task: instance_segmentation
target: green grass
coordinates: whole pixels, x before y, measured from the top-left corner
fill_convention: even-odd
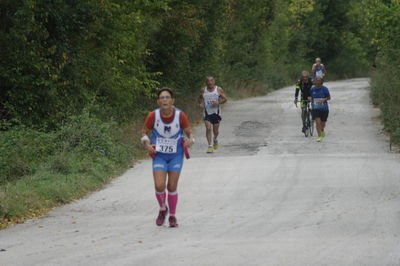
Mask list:
[[[69,202],[86,194],[91,191],[98,189],[112,177],[121,173],[121,169],[125,168],[128,165],[114,164],[114,161],[104,158],[87,157],[83,158],[77,154],[70,154],[70,160],[64,164],[68,164],[68,169],[74,169],[71,173],[60,172],[52,167],[37,171],[34,175],[1,185],[2,192],[0,208],[0,212],[3,218],[9,220],[21,218],[40,213],[44,210]]]
[[[133,140],[132,128],[127,128],[125,132],[119,129],[115,123],[105,123],[94,118],[86,112],[80,116],[70,118],[59,130],[52,132],[43,132],[39,130],[22,127],[16,127],[7,131],[0,132],[0,228],[44,213],[53,207],[70,202],[85,195],[89,192],[99,189],[113,177],[119,175],[133,163],[132,158],[143,155]]]

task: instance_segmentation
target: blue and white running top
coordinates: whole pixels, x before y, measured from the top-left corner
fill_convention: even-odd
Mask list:
[[[183,130],[181,127],[180,122],[181,110],[175,109],[174,120],[170,123],[165,123],[162,119],[160,109],[155,109],[155,118],[153,130],[152,129],[151,144],[156,145],[156,152],[166,154],[183,154],[183,149],[182,145],[183,139]]]
[[[312,98],[312,108],[316,110],[327,111],[329,110],[328,102],[326,101],[325,101],[322,103],[319,102],[320,99],[330,97],[330,93],[327,87],[323,86],[322,86],[319,88],[318,88],[314,86],[310,90],[310,94]]]

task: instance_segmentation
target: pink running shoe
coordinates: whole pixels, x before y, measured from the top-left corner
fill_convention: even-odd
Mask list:
[[[158,226],[162,226],[164,223],[166,216],[168,212],[168,209],[167,206],[165,210],[160,210],[158,216],[156,220],[156,225]]]
[[[177,220],[175,216],[170,216],[169,219],[169,223],[170,227],[178,227]]]

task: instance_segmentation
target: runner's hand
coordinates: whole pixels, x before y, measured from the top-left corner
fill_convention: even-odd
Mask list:
[[[186,139],[184,143],[184,147],[190,148],[193,144],[193,140],[191,139]]]
[[[217,101],[213,101],[212,104],[212,106],[216,107],[219,106],[219,102]]]
[[[205,108],[204,103],[200,103],[199,106],[200,108],[204,108],[204,106]]]
[[[155,154],[156,153],[155,146],[156,145],[148,144],[146,146],[147,150],[149,153],[150,154]]]

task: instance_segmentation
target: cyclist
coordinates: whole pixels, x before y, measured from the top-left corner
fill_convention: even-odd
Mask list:
[[[295,98],[294,103],[297,107],[299,91],[301,92],[301,97],[300,106],[302,110],[301,115],[302,123],[303,127],[302,128],[302,132],[304,133],[306,129],[305,122],[306,117],[305,116],[305,110],[307,103],[308,98],[310,95],[310,90],[313,84],[308,71],[302,71],[300,79],[297,81],[296,85],[295,94]]]
[[[317,142],[321,142],[326,135],[325,128],[327,120],[329,114],[329,110],[328,101],[331,99],[329,89],[323,85],[323,79],[320,77],[316,77],[314,81],[315,86],[311,88],[310,93],[311,94],[308,99],[311,101],[312,99],[312,112],[313,118],[316,122],[316,126],[318,135]]]
[[[184,149],[192,146],[194,142],[194,137],[188,120],[184,112],[174,107],[174,99],[172,90],[168,88],[161,88],[158,93],[158,102],[159,108],[149,113],[145,121],[142,131],[142,136],[141,141],[153,159],[152,167],[157,200],[159,204],[160,208],[156,223],[159,227],[163,225],[169,208],[169,221],[170,227],[177,227],[176,208],[178,199],[177,188],[179,178],[183,163]],[[184,142],[183,135],[183,131],[188,136],[188,140]],[[147,135],[152,130],[151,139]],[[168,199],[165,191],[166,187],[168,191]],[[167,208],[166,200],[169,203]]]
[[[219,129],[220,121],[222,120],[221,115],[221,110],[220,106],[228,101],[227,100],[224,91],[221,87],[215,85],[215,79],[210,76],[206,78],[206,84],[207,86],[201,89],[201,92],[198,98],[198,103],[200,107],[204,109],[204,116],[203,114],[206,130],[206,137],[208,142],[208,146],[207,153],[213,153],[215,149],[219,149],[218,141]],[[214,135],[212,139],[212,134]]]
[[[311,71],[312,75],[312,79],[315,80],[316,77],[319,77],[324,78],[325,74],[326,76],[326,71],[325,67],[321,62],[321,58],[319,57],[318,56],[315,60],[315,62],[312,66],[312,70]]]

